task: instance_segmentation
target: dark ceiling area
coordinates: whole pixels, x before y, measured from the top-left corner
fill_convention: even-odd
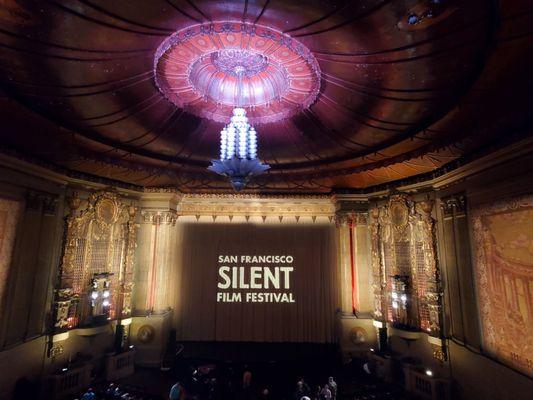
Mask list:
[[[180,98],[172,102],[156,83],[158,48],[176,32],[217,32],[213,47],[228,46],[240,27],[250,27],[247,39],[258,49],[262,44],[260,32],[269,32],[269,39],[278,34],[309,51],[318,66],[290,80],[307,79],[306,99],[298,100],[299,88],[294,88],[294,95],[249,112],[257,116],[259,158],[272,168],[249,184],[248,191],[326,193],[342,190],[359,190],[428,173],[530,135],[533,98],[533,2],[529,0],[427,0],[421,1],[343,0],[303,1],[283,0],[231,1],[125,0],[5,0],[0,2],[0,129],[1,151],[60,170],[145,187],[173,187],[185,192],[230,191],[231,187],[223,178],[206,169],[219,152],[220,117],[229,105],[194,97],[194,107],[182,105]],[[263,98],[280,97],[268,76],[250,84],[252,90],[268,85]],[[227,87],[206,69],[199,69],[200,85]],[[191,51],[190,63],[202,67],[197,41],[182,45]],[[167,70],[191,71],[175,52]],[[275,71],[281,83],[286,78],[281,71],[290,70],[292,61],[290,57]],[[204,117],[201,111],[209,109],[211,114],[219,114],[218,120]],[[284,117],[260,119],[265,115],[273,115],[274,110]],[[179,81],[192,93],[190,80]],[[291,113],[280,114],[290,107]]]

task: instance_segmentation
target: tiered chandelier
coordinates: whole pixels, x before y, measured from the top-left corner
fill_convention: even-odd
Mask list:
[[[262,164],[257,158],[257,131],[249,124],[243,104],[243,86],[242,81],[244,76],[250,76],[258,73],[266,62],[264,56],[237,50],[232,50],[221,54],[217,53],[213,56],[213,63],[221,70],[237,78],[237,106],[233,110],[233,115],[230,119],[230,123],[223,128],[220,133],[220,160],[212,160],[212,165],[208,169],[228,178],[236,191],[243,189],[252,178],[261,174],[270,168],[268,164]]]

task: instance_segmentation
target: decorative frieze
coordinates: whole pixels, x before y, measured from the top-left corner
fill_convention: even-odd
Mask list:
[[[319,217],[326,217],[332,220],[335,215],[335,204],[330,196],[262,196],[245,194],[221,195],[196,194],[194,195],[183,195],[178,203],[177,211],[180,216],[209,216],[214,217],[225,216],[229,217],[240,216],[251,217],[255,216],[264,218],[271,217],[280,218],[291,217],[297,220],[302,217],[310,217],[314,220]]]

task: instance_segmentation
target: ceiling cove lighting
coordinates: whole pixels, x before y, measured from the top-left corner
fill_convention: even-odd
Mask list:
[[[228,50],[217,55],[215,63],[220,71],[226,74],[234,76],[237,80],[237,106],[233,110],[229,123],[220,131],[220,160],[213,160],[208,169],[228,178],[235,190],[240,191],[247,185],[252,178],[265,172],[270,168],[268,164],[263,164],[257,158],[257,133],[254,127],[250,125],[243,104],[243,77],[253,75],[261,71],[266,63],[265,57],[248,51],[240,50]]]

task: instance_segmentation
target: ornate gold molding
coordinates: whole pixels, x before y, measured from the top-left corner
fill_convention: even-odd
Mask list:
[[[387,318],[392,318],[391,322],[415,328],[422,329],[432,335],[440,336],[440,323],[442,308],[442,297],[436,247],[435,221],[432,216],[434,203],[431,199],[415,202],[405,194],[393,194],[386,203],[370,209],[369,229],[371,244],[371,265],[375,303],[374,318],[382,321]],[[402,279],[405,284],[407,298],[406,309],[399,313],[398,293],[394,294],[388,289],[392,279]]]
[[[177,211],[179,215],[196,216],[209,216],[213,217],[224,216],[232,217],[237,216],[251,217],[252,216],[284,218],[285,217],[294,217],[298,219],[301,217],[311,217],[315,219],[318,217],[326,217],[331,218],[335,216],[335,204],[330,196],[261,196],[244,194],[226,195],[214,195],[202,194],[192,195],[188,194],[181,197],[177,207]]]
[[[87,317],[94,316],[94,301],[88,296],[92,293],[91,282],[95,276],[104,274],[108,277],[109,289],[106,289],[106,301],[110,317],[114,319],[131,314],[131,283],[133,279],[134,259],[137,226],[136,222],[137,208],[112,192],[93,192],[84,203],[75,192],[67,200],[70,211],[66,218],[66,224],[63,255],[60,271],[59,288],[56,293],[56,316],[55,327],[61,329],[75,327],[79,322],[83,323]]]

